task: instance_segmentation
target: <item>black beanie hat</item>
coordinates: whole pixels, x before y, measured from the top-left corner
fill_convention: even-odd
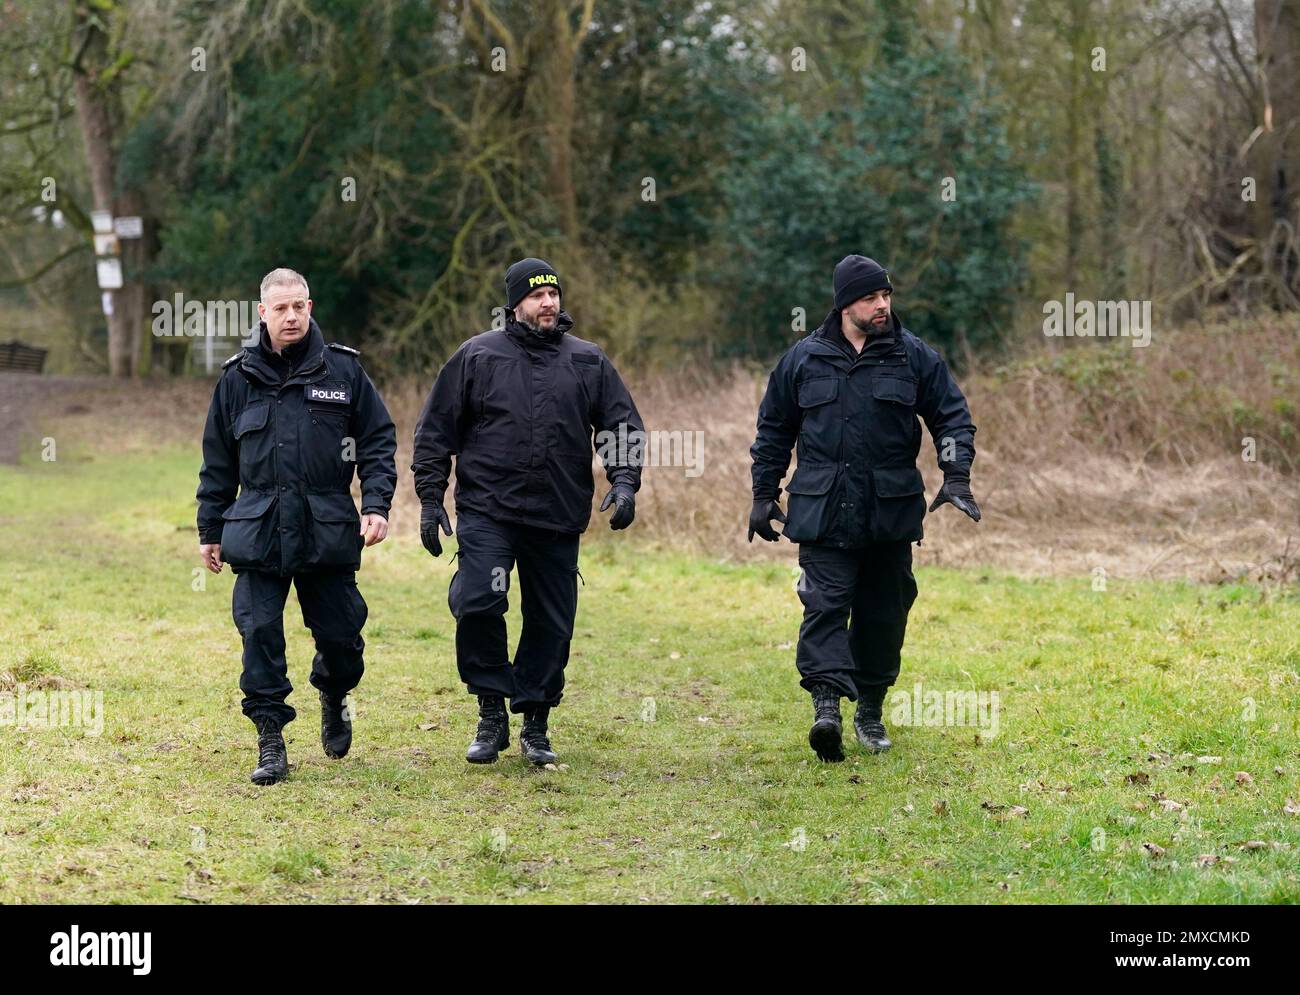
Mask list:
[[[562,290],[557,272],[545,261],[539,258],[527,257],[514,263],[506,271],[505,278],[507,306],[513,309],[521,300],[538,287],[548,285],[554,286],[562,295]]]
[[[862,297],[881,289],[893,289],[887,271],[873,259],[860,255],[848,255],[835,266],[833,277],[834,307],[841,310]]]

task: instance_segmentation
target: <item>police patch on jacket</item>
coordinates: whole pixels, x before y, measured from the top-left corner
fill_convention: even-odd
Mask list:
[[[345,383],[328,383],[326,384],[314,384],[306,386],[306,399],[309,403],[318,402],[345,405],[350,404],[351,400],[350,386]]]

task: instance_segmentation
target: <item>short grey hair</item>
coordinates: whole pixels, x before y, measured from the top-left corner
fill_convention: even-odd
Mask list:
[[[302,275],[291,269],[285,268],[276,268],[263,277],[260,287],[260,299],[264,301],[270,288],[279,285],[294,285],[301,284],[304,289],[305,296],[311,297],[306,279]]]

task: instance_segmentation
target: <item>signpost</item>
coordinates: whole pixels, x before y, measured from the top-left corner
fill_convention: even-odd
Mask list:
[[[114,219],[109,211],[91,211],[91,218],[94,231],[94,245],[97,279],[100,289],[106,292],[101,296],[105,316],[113,314],[112,295],[107,292],[123,288],[123,274],[120,257],[120,239],[133,239],[143,237],[143,224],[141,216],[125,216]]]

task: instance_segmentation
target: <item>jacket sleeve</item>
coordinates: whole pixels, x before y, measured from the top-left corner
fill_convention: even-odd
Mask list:
[[[925,422],[933,440],[938,458],[938,465],[945,475],[969,476],[975,456],[974,437],[975,429],[966,399],[954,380],[945,362],[934,349],[924,343],[919,343],[918,368],[919,377],[917,410]]]
[[[412,467],[416,492],[422,502],[429,501],[442,503],[451,469],[451,456],[459,453],[469,409],[469,392],[472,386],[470,367],[466,347],[462,346],[442,367],[421,412],[415,428]]]
[[[238,463],[238,450],[227,414],[223,387],[225,380],[224,375],[216,384],[206,420],[202,441],[203,462],[199,474],[197,524],[200,544],[220,543],[222,535],[223,514],[235,500],[239,484]]]
[[[640,489],[645,450],[645,427],[631,394],[614,365],[602,351],[600,355],[600,404],[595,415],[593,426],[605,439],[614,441],[613,446],[598,446],[598,451],[610,485],[623,484],[630,486],[634,492]]]
[[[381,396],[366,372],[358,365],[358,378],[356,383],[352,427],[356,444],[357,473],[362,495],[361,514],[377,514],[388,517],[396,485],[396,437],[395,426]]]
[[[800,428],[800,419],[795,390],[794,373],[796,363],[794,350],[790,349],[778,362],[769,377],[767,388],[758,410],[756,439],[751,448],[753,500],[776,500],[781,492],[780,484],[789,466],[792,451],[797,441]]]

